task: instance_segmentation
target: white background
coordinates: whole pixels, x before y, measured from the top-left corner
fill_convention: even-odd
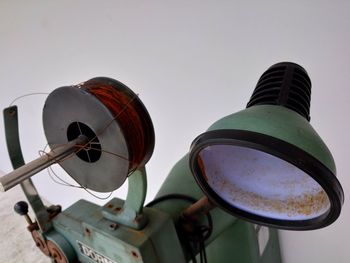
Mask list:
[[[330,148],[336,161],[339,179],[343,186],[346,197],[350,189],[349,166],[349,127],[350,100],[349,83],[350,61],[350,1],[330,1],[81,1],[10,1],[0,0],[0,107],[7,107],[14,98],[32,92],[50,92],[57,87],[78,83],[97,76],[107,76],[120,80],[140,95],[152,118],[156,134],[156,144],[153,156],[147,167],[149,181],[148,200],[152,200],[172,165],[186,153],[193,139],[219,118],[244,108],[261,74],[272,64],[282,61],[293,61],[305,67],[312,79],[311,123]],[[350,214],[349,204],[345,202],[341,216],[333,225],[321,230],[304,232],[281,231],[282,252],[285,262],[350,262],[348,245]],[[46,143],[42,128],[41,114],[45,96],[38,95],[17,101],[20,117],[21,140],[26,162],[34,159]],[[40,193],[51,202],[61,204],[65,207],[81,198],[87,198],[101,204],[105,202],[91,197],[85,192],[57,185],[44,172],[34,177]],[[7,153],[2,122],[0,128],[0,169],[6,172],[12,171]],[[16,235],[0,236],[13,251],[20,249],[14,245]],[[125,197],[126,187],[115,191],[114,196]],[[5,205],[6,198],[0,195],[0,204]],[[24,231],[24,222],[17,227]],[[3,244],[0,251],[5,249]]]

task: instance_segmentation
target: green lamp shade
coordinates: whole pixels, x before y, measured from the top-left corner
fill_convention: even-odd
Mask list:
[[[190,166],[193,174],[198,184],[211,201],[233,215],[255,223],[284,229],[301,230],[315,229],[327,226],[338,218],[344,199],[343,191],[340,184],[335,175],[336,171],[332,155],[322,140],[309,123],[308,111],[304,110],[297,111],[291,107],[277,103],[270,103],[251,104],[244,110],[226,117],[213,124],[207,131],[196,138],[192,144],[190,155]],[[290,63],[286,63],[286,67],[299,68],[300,66]]]

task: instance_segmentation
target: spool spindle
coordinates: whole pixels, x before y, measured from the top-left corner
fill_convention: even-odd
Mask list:
[[[55,163],[59,163],[64,170],[81,186],[99,192],[110,192],[120,187],[128,176],[137,169],[143,167],[151,157],[154,147],[154,131],[151,119],[144,105],[135,93],[121,82],[108,78],[100,77],[92,79],[79,85],[58,88],[48,95],[43,111],[43,124],[48,143],[52,151],[0,178],[0,190],[5,191],[20,183],[31,176]]]

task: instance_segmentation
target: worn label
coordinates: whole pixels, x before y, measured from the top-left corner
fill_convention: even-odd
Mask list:
[[[84,244],[79,241],[77,241],[78,246],[79,244],[80,251],[82,254],[94,261],[98,263],[118,263],[114,261],[103,255],[95,250]]]

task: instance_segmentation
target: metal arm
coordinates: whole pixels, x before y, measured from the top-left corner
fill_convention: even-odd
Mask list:
[[[30,171],[29,176],[23,175],[18,175],[17,172],[13,176],[6,175],[0,178],[1,185],[4,190],[6,190],[12,187],[16,184],[20,184],[23,191],[35,215],[39,227],[43,233],[48,231],[51,227],[51,223],[49,219],[49,214],[40,197],[31,179],[30,178],[33,174],[33,167],[30,169],[25,164],[21,149],[19,137],[18,120],[18,115],[17,106],[12,106],[7,108],[3,110],[6,141],[8,150],[11,162],[14,169],[19,169],[24,170],[28,169]],[[49,161],[46,155],[46,161]],[[41,166],[43,170],[46,167]],[[37,172],[40,170],[36,169],[34,170]]]
[[[17,169],[25,164],[21,149],[19,138],[18,119],[18,115],[17,106],[13,106],[7,108],[3,110],[6,141],[8,150],[11,162],[14,169]],[[31,179],[27,179],[21,183],[21,187],[28,201],[34,212],[39,228],[44,232],[48,231],[51,227],[51,223],[49,220],[49,215]]]
[[[115,210],[111,210],[109,207],[114,205],[112,200],[103,207],[102,212],[104,217],[110,220],[129,227],[136,229],[141,229],[147,224],[148,220],[146,216],[142,211],[146,195],[147,189],[147,179],[145,167],[140,167],[131,174],[128,179],[128,192],[127,197],[123,205],[120,209]]]
[[[77,150],[77,145],[81,145],[86,141],[84,136],[81,136],[63,146],[60,146],[52,150],[48,153],[32,161],[31,162],[20,167],[6,175],[0,178],[0,191],[6,191],[10,189],[25,180],[53,164],[59,162],[59,161],[73,153]]]

